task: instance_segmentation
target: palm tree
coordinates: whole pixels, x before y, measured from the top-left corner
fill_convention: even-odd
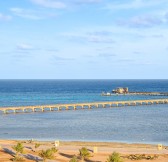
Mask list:
[[[40,144],[39,143],[35,143],[35,147],[34,145],[35,149],[35,152],[39,146],[40,148]]]
[[[43,158],[43,162],[46,162],[47,159],[53,159],[54,157],[54,153],[52,149],[48,149],[44,151],[43,149],[39,154],[40,157]]]
[[[113,152],[108,158],[106,162],[123,162],[123,161],[120,156],[119,153],[115,152]]]
[[[83,147],[80,149],[79,150],[80,156],[82,161],[86,160],[90,157],[90,153],[87,148]]]
[[[55,147],[52,147],[51,150],[53,153],[57,153],[58,151],[59,150]]]
[[[21,153],[22,155],[24,147],[22,144],[23,143],[16,143],[18,144],[12,147],[16,152],[16,156],[20,155],[18,154]]]
[[[72,160],[71,158],[69,162],[78,162],[78,160],[76,156],[74,155],[72,158]]]

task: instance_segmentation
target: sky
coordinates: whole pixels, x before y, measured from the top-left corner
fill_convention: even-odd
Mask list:
[[[168,0],[2,0],[0,3],[0,79],[168,79]]]

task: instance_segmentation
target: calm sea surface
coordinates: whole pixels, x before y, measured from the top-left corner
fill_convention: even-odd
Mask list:
[[[168,145],[168,105],[151,105],[149,106],[136,106],[117,108],[113,108],[85,110],[53,112],[22,114],[15,114],[4,115],[0,114],[0,139],[32,139],[30,138],[41,140],[73,140],[96,141],[110,141],[134,143],[160,143]],[[64,103],[73,103],[101,101],[130,100],[158,98],[168,98],[168,97],[150,96],[101,96],[101,91],[110,91],[117,87],[129,87],[129,91],[168,92],[168,80],[0,80],[0,107],[10,106],[33,105]]]

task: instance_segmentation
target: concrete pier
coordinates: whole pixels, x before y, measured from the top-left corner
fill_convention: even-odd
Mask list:
[[[168,104],[168,99],[154,99],[152,100],[143,100],[125,101],[113,101],[101,102],[83,103],[79,103],[73,104],[75,103],[69,104],[62,104],[46,105],[28,106],[10,107],[0,107],[0,110],[1,114],[18,113],[24,113],[41,112],[48,112],[66,110],[73,110],[84,109],[101,108],[112,107],[137,106],[144,105],[161,104]]]

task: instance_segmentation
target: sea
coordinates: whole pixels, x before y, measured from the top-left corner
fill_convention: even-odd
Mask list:
[[[168,104],[159,104],[157,105],[131,106],[108,108],[98,108],[78,110],[43,112],[19,114],[6,114],[0,113],[0,139],[11,139],[28,140],[33,139],[45,141],[52,141],[56,140],[69,141],[91,141],[114,142],[133,143],[162,144],[168,146]],[[63,103],[76,103],[108,101],[132,100],[168,98],[168,96],[158,96],[136,95],[123,95],[101,96],[101,92],[110,92],[117,87],[128,87],[129,91],[146,92],[168,92],[168,80],[0,80],[0,107],[18,106],[37,105],[43,105]]]

